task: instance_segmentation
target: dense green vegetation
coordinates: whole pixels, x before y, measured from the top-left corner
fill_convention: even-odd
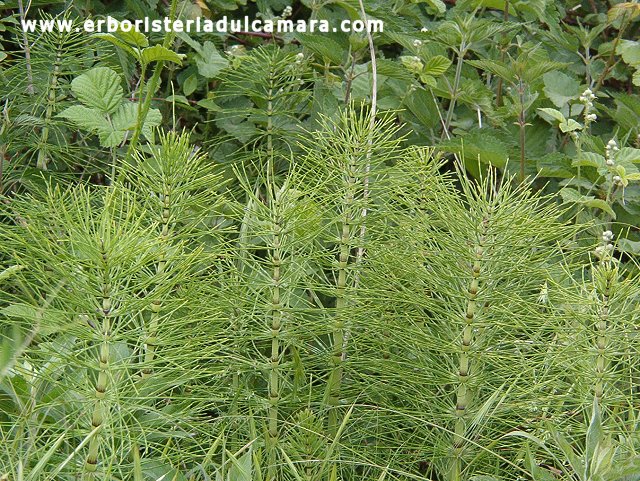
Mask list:
[[[0,12],[0,480],[407,481],[640,481],[640,56],[640,3],[634,2],[515,0],[271,0],[102,0],[44,1],[2,0]],[[383,33],[148,33],[22,32],[23,19],[69,19],[77,24],[109,15],[121,19],[250,18],[308,20],[384,20]]]

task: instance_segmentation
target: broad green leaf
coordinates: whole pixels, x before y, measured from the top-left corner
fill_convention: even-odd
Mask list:
[[[424,70],[424,65],[420,58],[416,56],[400,56],[400,60],[404,67],[409,71],[417,75],[418,75]]]
[[[607,18],[610,24],[611,23],[623,17],[633,20],[639,16],[640,16],[640,4],[633,2],[621,2],[611,7],[607,14]]]
[[[578,97],[580,93],[580,85],[578,81],[571,77],[560,71],[551,71],[553,72],[548,72],[543,75],[544,91],[548,98],[553,102],[556,107],[561,108],[566,105],[569,101]]]
[[[187,96],[191,95],[196,89],[198,85],[198,78],[196,74],[192,74],[185,80],[182,86],[184,95]]]
[[[549,121],[553,119],[559,122],[559,123],[566,122],[566,119],[563,114],[559,111],[555,109],[549,108],[538,108],[537,110],[540,115],[544,120]]]
[[[437,83],[436,79],[432,76],[421,72],[420,77],[420,81],[424,84],[431,88],[435,88],[437,87]]]
[[[615,153],[614,158],[616,162],[640,163],[640,149],[633,148],[629,147],[622,147],[619,151]]]
[[[143,33],[135,31],[135,28],[128,31],[124,31],[120,28],[113,34],[118,38],[130,45],[138,48],[143,47],[147,47],[149,44],[147,37]]]
[[[74,105],[66,109],[57,115],[73,122],[77,127],[90,132],[97,133],[109,128],[108,122],[104,114],[95,109],[79,105]]]
[[[446,7],[445,3],[441,0],[421,0],[421,2],[426,4],[438,14],[444,14],[446,11]]]
[[[623,61],[629,65],[636,66],[640,66],[640,41],[623,40],[625,39],[621,40],[616,49],[616,53],[622,56]]]
[[[599,209],[611,215],[614,220],[617,216],[611,206],[604,200],[593,197],[594,196],[580,195],[575,189],[564,187],[559,192],[562,198],[565,203],[577,203],[589,207]]]
[[[564,154],[557,152],[553,152],[542,157],[536,160],[536,165],[540,176],[543,177],[566,178],[571,178],[575,176],[575,174],[572,168],[571,160]]]
[[[482,70],[486,70],[509,82],[513,81],[515,77],[515,74],[512,69],[503,62],[498,61],[494,60],[471,60],[466,62],[473,66]]]
[[[324,35],[297,33],[296,37],[305,48],[307,48],[324,60],[325,59],[336,65],[342,64],[347,53],[347,49],[330,37]]]
[[[431,58],[426,62],[424,66],[423,73],[433,76],[438,76],[443,74],[447,71],[451,64],[451,62],[448,58],[441,55],[438,55]]]
[[[127,132],[134,130],[137,122],[138,104],[131,102],[126,102],[113,116],[109,126],[98,132],[101,145],[108,147],[114,147],[122,143]],[[143,135],[148,138],[151,134],[151,128],[159,126],[162,120],[160,112],[156,109],[150,109],[145,120],[142,130]]]
[[[605,159],[602,155],[590,152],[581,152],[578,158],[573,161],[572,166],[587,166],[597,168],[601,168],[605,166]]]
[[[196,63],[199,73],[206,78],[214,78],[224,69],[229,65],[229,61],[226,58],[222,57],[212,42],[206,41],[200,51],[196,56]]]
[[[175,63],[180,65],[182,63],[182,59],[186,56],[183,54],[178,54],[173,51],[168,49],[161,45],[155,45],[155,46],[144,48],[141,53],[141,60],[143,64],[148,64],[152,62],[161,61],[167,61]]]
[[[71,89],[76,96],[85,106],[96,109],[105,114],[109,114],[115,112],[121,104],[123,96],[123,90],[121,86],[121,77],[116,72],[109,68],[105,67],[96,67],[75,78],[71,83]]]
[[[415,78],[404,68],[398,62],[384,59],[379,59],[377,62],[377,69],[378,75],[384,76],[395,79],[410,81]]]
[[[559,127],[560,130],[564,133],[573,131],[578,130],[582,128],[582,125],[576,121],[572,119],[569,119],[565,122],[560,122]]]
[[[479,167],[479,163],[491,165],[501,168],[505,167],[508,157],[508,149],[506,144],[502,140],[497,137],[497,132],[493,132],[489,129],[476,129],[471,132],[459,138],[442,143],[440,147],[448,151],[457,153],[462,156],[468,169],[473,168],[474,173]]]
[[[130,45],[124,41],[110,33],[96,33],[92,36],[104,40],[122,49],[132,57],[139,57],[135,49]]]

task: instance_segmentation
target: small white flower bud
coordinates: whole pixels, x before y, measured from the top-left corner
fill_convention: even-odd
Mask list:
[[[595,253],[597,257],[601,257],[604,255],[605,251],[605,247],[603,246],[599,246],[595,248]]]
[[[424,28],[421,28],[421,32],[425,33],[429,31],[430,30],[426,27],[422,27]]]
[[[614,236],[613,232],[609,230],[607,230],[603,232],[602,237],[605,242],[609,242],[613,240]]]
[[[612,251],[614,248],[614,246],[610,243],[609,242],[606,246],[606,250],[608,251]]]
[[[608,147],[612,148],[616,146],[617,146],[617,142],[613,139],[610,139],[607,144]]]
[[[417,39],[416,38],[413,42],[413,46],[415,47],[419,47],[423,45],[423,42],[421,40]]]
[[[609,157],[606,161],[606,165],[610,167],[613,167],[615,164],[614,160],[610,158]]]
[[[621,177],[618,175],[613,176],[613,179],[612,179],[615,184],[620,184],[622,181]]]
[[[597,115],[595,114],[587,114],[585,117],[586,120],[589,121],[596,121],[597,119]]]

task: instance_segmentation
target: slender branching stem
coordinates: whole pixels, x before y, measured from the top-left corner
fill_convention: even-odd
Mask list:
[[[143,101],[140,105],[138,111],[138,116],[132,137],[125,157],[130,160],[137,147],[141,133],[155,93],[158,88],[162,71],[164,67],[164,61],[160,60],[156,64],[152,75],[148,83],[146,93]],[[168,49],[170,48],[174,38],[175,33],[171,30],[165,34],[162,46]],[[172,0],[170,8],[169,18],[173,21],[176,17],[177,5],[177,0]],[[144,78],[141,78],[140,87],[140,92],[139,97],[142,97],[142,88],[144,84]],[[144,76],[145,69],[143,67],[141,76]]]
[[[471,281],[468,288],[466,309],[464,317],[464,325],[458,362],[458,380],[456,396],[455,417],[453,440],[453,460],[450,472],[450,481],[460,481],[463,468],[462,459],[466,442],[467,410],[471,400],[470,383],[471,372],[470,351],[474,342],[474,323],[477,313],[477,298],[480,287],[480,276],[485,249],[487,231],[489,219],[485,217],[480,226],[478,238],[474,247],[474,260],[471,271]]]
[[[47,170],[48,158],[48,141],[50,130],[51,117],[52,117],[56,100],[56,95],[61,62],[60,50],[58,50],[52,71],[48,87],[46,110],[45,109],[44,125],[41,133],[40,146],[37,162],[37,168],[41,170]]]
[[[525,149],[526,135],[525,128],[526,130],[526,120],[525,101],[524,97],[525,89],[524,82],[519,78],[518,88],[520,107],[519,115],[518,119],[519,133],[520,163],[519,179],[521,183],[524,182],[525,176],[526,153]]]
[[[599,76],[595,86],[592,90],[594,94],[599,91],[607,77],[613,68],[617,47],[628,25],[628,10],[625,10],[621,21],[621,25],[617,35],[614,40],[611,48],[611,52],[607,60],[605,67]]]
[[[267,481],[273,481],[277,479],[276,472],[276,459],[279,431],[279,419],[280,385],[279,378],[280,348],[280,338],[282,325],[281,284],[281,272],[282,254],[281,250],[282,222],[281,218],[276,218],[274,223],[273,238],[271,253],[272,285],[271,304],[271,350],[268,387],[269,391],[268,432],[268,441],[267,445],[268,455]]]
[[[110,361],[110,341],[112,326],[112,296],[107,253],[102,239],[101,242],[101,250],[103,279],[101,289],[102,293],[101,308],[99,315],[101,319],[100,328],[102,339],[99,349],[98,362],[98,375],[95,387],[95,394],[94,407],[91,420],[91,430],[98,428],[102,429],[105,423],[108,409],[106,399],[106,393],[108,388]],[[93,480],[96,474],[102,437],[100,431],[91,438],[86,459],[83,479]]]
[[[463,40],[457,53],[458,53],[454,82],[451,91],[451,100],[447,112],[445,120],[445,131],[448,131],[450,127],[457,101],[462,69],[464,61],[464,57],[467,52],[467,46],[465,41]]]
[[[366,30],[370,53],[372,70],[372,79],[371,108],[369,122],[369,129],[367,133],[367,145],[364,177],[363,178],[363,194],[364,206],[361,212],[362,221],[360,229],[360,245],[358,248],[356,258],[356,265],[360,264],[364,256],[364,240],[366,233],[366,223],[365,221],[368,211],[366,203],[369,197],[370,190],[369,186],[371,165],[372,145],[377,112],[377,63],[373,38],[370,32]],[[365,8],[362,0],[359,0],[359,4],[363,22],[367,23],[367,18]],[[356,276],[356,284],[358,279]]]
[[[596,351],[597,349],[595,380],[594,392],[597,402],[601,405],[604,392],[604,379],[606,375],[607,365],[606,353],[607,345],[607,332],[610,308],[610,304],[611,290],[615,275],[615,271],[608,260],[603,262],[602,268],[603,281],[599,286],[599,309],[596,327],[597,336],[596,341]]]
[[[156,265],[156,273],[159,277],[163,275],[167,262],[167,250],[170,236],[171,212],[171,204],[172,194],[170,186],[164,184],[162,195],[160,195],[162,203],[160,242],[161,247]],[[151,312],[147,332],[147,336],[145,346],[146,350],[145,352],[144,367],[141,374],[143,379],[148,378],[152,373],[152,364],[154,359],[157,346],[157,338],[159,322],[162,308],[162,302],[159,298],[151,301],[150,308]]]
[[[328,416],[329,431],[330,435],[336,435],[339,426],[337,408],[340,403],[342,378],[343,374],[343,363],[345,355],[345,310],[347,303],[346,295],[347,283],[347,272],[352,244],[352,225],[354,221],[353,207],[357,182],[355,159],[352,158],[347,168],[345,191],[342,208],[342,214],[341,233],[338,248],[338,257],[336,295],[336,308],[333,327],[333,338],[332,367],[327,385],[328,403],[330,410]]]
[[[22,35],[23,48],[25,55],[25,60],[27,76],[27,94],[32,95],[35,93],[31,60],[31,55],[29,42],[26,31],[27,30],[23,30]],[[21,21],[24,21],[26,17],[26,14],[22,0],[18,0],[18,5],[19,13]]]

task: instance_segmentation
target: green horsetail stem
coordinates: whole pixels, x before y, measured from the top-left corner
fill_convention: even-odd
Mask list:
[[[106,393],[108,388],[111,326],[112,322],[112,307],[111,290],[108,273],[106,252],[104,248],[104,242],[101,240],[101,246],[104,275],[103,283],[101,287],[102,295],[102,307],[100,314],[102,320],[101,325],[102,342],[100,346],[98,358],[98,376],[95,387],[95,396],[94,407],[91,420],[91,432],[98,427],[101,431],[105,422],[108,409],[106,403]],[[102,439],[99,431],[91,439],[89,443],[88,453],[85,462],[84,479],[94,479],[95,474],[99,457],[99,451]]]
[[[151,312],[147,331],[147,335],[145,345],[145,351],[144,366],[141,373],[143,379],[150,377],[152,373],[152,364],[155,357],[155,353],[157,346],[157,334],[160,314],[162,307],[162,301],[158,299],[154,299],[151,303],[150,308]],[[156,265],[156,274],[160,275],[164,272],[166,265],[166,249],[169,239],[171,216],[171,196],[170,189],[165,188],[161,198],[162,203],[161,226],[160,238],[162,242],[158,261]]]
[[[336,290],[336,310],[334,318],[332,337],[333,344],[332,348],[331,369],[327,385],[327,398],[330,409],[328,416],[329,434],[335,437],[339,426],[337,408],[340,404],[341,388],[343,373],[343,362],[345,355],[345,333],[344,310],[346,306],[347,269],[349,263],[351,247],[351,231],[353,220],[353,205],[355,197],[355,189],[357,180],[355,176],[355,158],[350,161],[345,195],[343,201],[343,217],[339,247],[338,272]]]
[[[598,283],[600,299],[600,305],[596,327],[597,334],[596,343],[597,352],[594,394],[598,404],[601,404],[604,391],[604,378],[606,374],[607,364],[606,357],[607,341],[606,334],[610,308],[610,301],[611,289],[615,274],[615,271],[608,262],[602,267],[604,280],[602,283]]]
[[[453,463],[451,467],[450,476],[451,481],[461,481],[462,468],[462,457],[465,445],[466,423],[467,418],[466,412],[471,400],[471,393],[469,388],[470,374],[470,362],[469,355],[474,339],[473,331],[477,308],[477,297],[480,285],[479,280],[485,248],[488,219],[484,218],[481,225],[477,243],[474,248],[474,261],[472,267],[472,279],[468,288],[467,304],[464,319],[464,326],[462,334],[461,349],[459,356],[458,375],[458,385],[456,394],[455,421],[453,440]]]
[[[45,112],[44,123],[41,133],[41,147],[38,153],[37,168],[41,170],[47,170],[48,162],[48,157],[47,146],[50,130],[50,125],[54,107],[56,103],[56,93],[58,86],[58,81],[61,63],[62,59],[59,50],[58,52],[53,67],[50,81],[48,86],[47,103]]]
[[[281,247],[282,223],[280,219],[276,219],[274,227],[271,259],[272,269],[271,327],[271,350],[268,389],[269,393],[268,432],[267,452],[268,458],[267,481],[274,481],[276,477],[276,459],[279,431],[278,421],[279,415],[280,390],[279,375],[280,343],[280,335],[282,324],[282,311],[280,286],[281,280]]]

